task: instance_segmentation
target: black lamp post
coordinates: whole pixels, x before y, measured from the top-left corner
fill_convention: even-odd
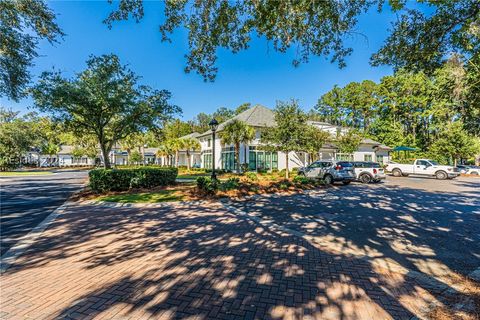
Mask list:
[[[212,171],[211,178],[212,180],[217,179],[215,171],[215,133],[217,129],[218,125],[218,121],[214,118],[210,121],[209,125],[212,131]]]

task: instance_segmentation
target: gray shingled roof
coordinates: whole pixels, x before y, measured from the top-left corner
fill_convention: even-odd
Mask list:
[[[61,145],[58,154],[65,155],[72,154],[74,147],[69,145]]]
[[[390,150],[392,150],[393,149],[389,147],[374,140],[367,138],[366,138],[362,140],[362,143],[365,144],[373,145],[378,146],[379,149]]]
[[[274,115],[273,111],[261,105],[257,105],[251,108],[220,124],[219,125],[217,131],[222,131],[226,124],[227,124],[235,119],[242,121],[251,126],[256,127],[271,127],[275,125]],[[203,136],[213,133],[209,130],[198,136]]]
[[[201,134],[197,132],[193,132],[193,133],[188,134],[184,136],[180,137],[180,139],[192,138],[196,138],[201,135]]]

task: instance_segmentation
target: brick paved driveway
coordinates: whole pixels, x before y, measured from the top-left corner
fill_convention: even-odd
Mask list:
[[[419,208],[410,202],[407,211],[396,212],[397,208],[382,208],[393,194],[373,196],[377,204],[355,231],[346,231],[362,218],[346,208],[357,208],[353,199],[334,202],[333,188],[322,195],[284,197],[285,203],[294,203],[287,207],[277,198],[266,198],[247,208],[248,203],[233,203],[233,207],[243,210],[252,217],[240,215],[218,203],[199,205],[174,205],[158,208],[112,208],[75,204],[66,210],[33,246],[29,248],[1,278],[1,319],[90,319],[348,319],[408,319],[418,314],[447,287],[451,286],[445,279],[459,273],[470,271],[479,260],[478,234],[467,233],[462,239],[454,237],[450,248],[463,249],[468,259],[458,270],[451,264],[459,262],[455,255],[451,257],[434,246],[438,235],[444,232],[456,232],[478,222],[477,199],[467,200],[456,208],[447,209],[438,198],[428,203],[430,224],[422,220]],[[320,202],[336,208],[337,215],[327,210],[309,211],[308,207]],[[359,197],[365,193],[363,186],[353,187],[347,197]],[[450,216],[448,226],[434,216],[434,211]],[[403,234],[406,244],[394,242]]]

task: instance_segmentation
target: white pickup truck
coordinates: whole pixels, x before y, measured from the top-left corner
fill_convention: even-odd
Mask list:
[[[437,162],[433,160],[427,159],[417,159],[411,164],[402,164],[394,162],[389,162],[386,168],[386,171],[391,172],[395,177],[414,175],[433,176],[441,180],[449,178],[450,179],[457,177],[460,173],[458,169],[452,166],[441,165]]]

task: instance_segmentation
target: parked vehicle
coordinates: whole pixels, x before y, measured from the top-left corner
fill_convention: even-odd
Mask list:
[[[351,181],[355,180],[354,167],[352,163],[347,161],[325,160],[320,160],[314,162],[307,167],[299,168],[298,173],[299,175],[303,175],[306,177],[314,179],[320,179],[324,180],[326,184],[331,184],[337,181],[341,181],[345,185],[349,184]]]
[[[471,166],[465,165],[457,165],[456,167],[459,171],[461,174],[465,174],[469,171],[470,167]]]
[[[465,172],[462,172],[461,168],[460,170],[461,174],[462,173],[474,175],[480,175],[480,166],[470,165],[468,166],[463,166],[467,168],[465,168]],[[456,166],[459,167],[461,166]]]
[[[360,161],[360,162],[353,162],[354,167],[354,171],[356,179],[357,180],[363,183],[367,183],[374,182],[376,183],[386,178],[386,176],[383,167],[379,163],[373,162]]]
[[[388,163],[386,170],[392,173],[394,177],[407,176],[411,174],[416,175],[431,176],[441,180],[446,179],[451,179],[456,177],[460,175],[460,171],[456,168],[452,166],[445,165],[441,165],[437,162],[433,160],[427,159],[417,159],[411,164],[402,164],[394,162]]]
[[[470,170],[466,172],[468,173],[466,174],[480,175],[480,166],[476,166],[472,165],[474,166],[470,166]]]

